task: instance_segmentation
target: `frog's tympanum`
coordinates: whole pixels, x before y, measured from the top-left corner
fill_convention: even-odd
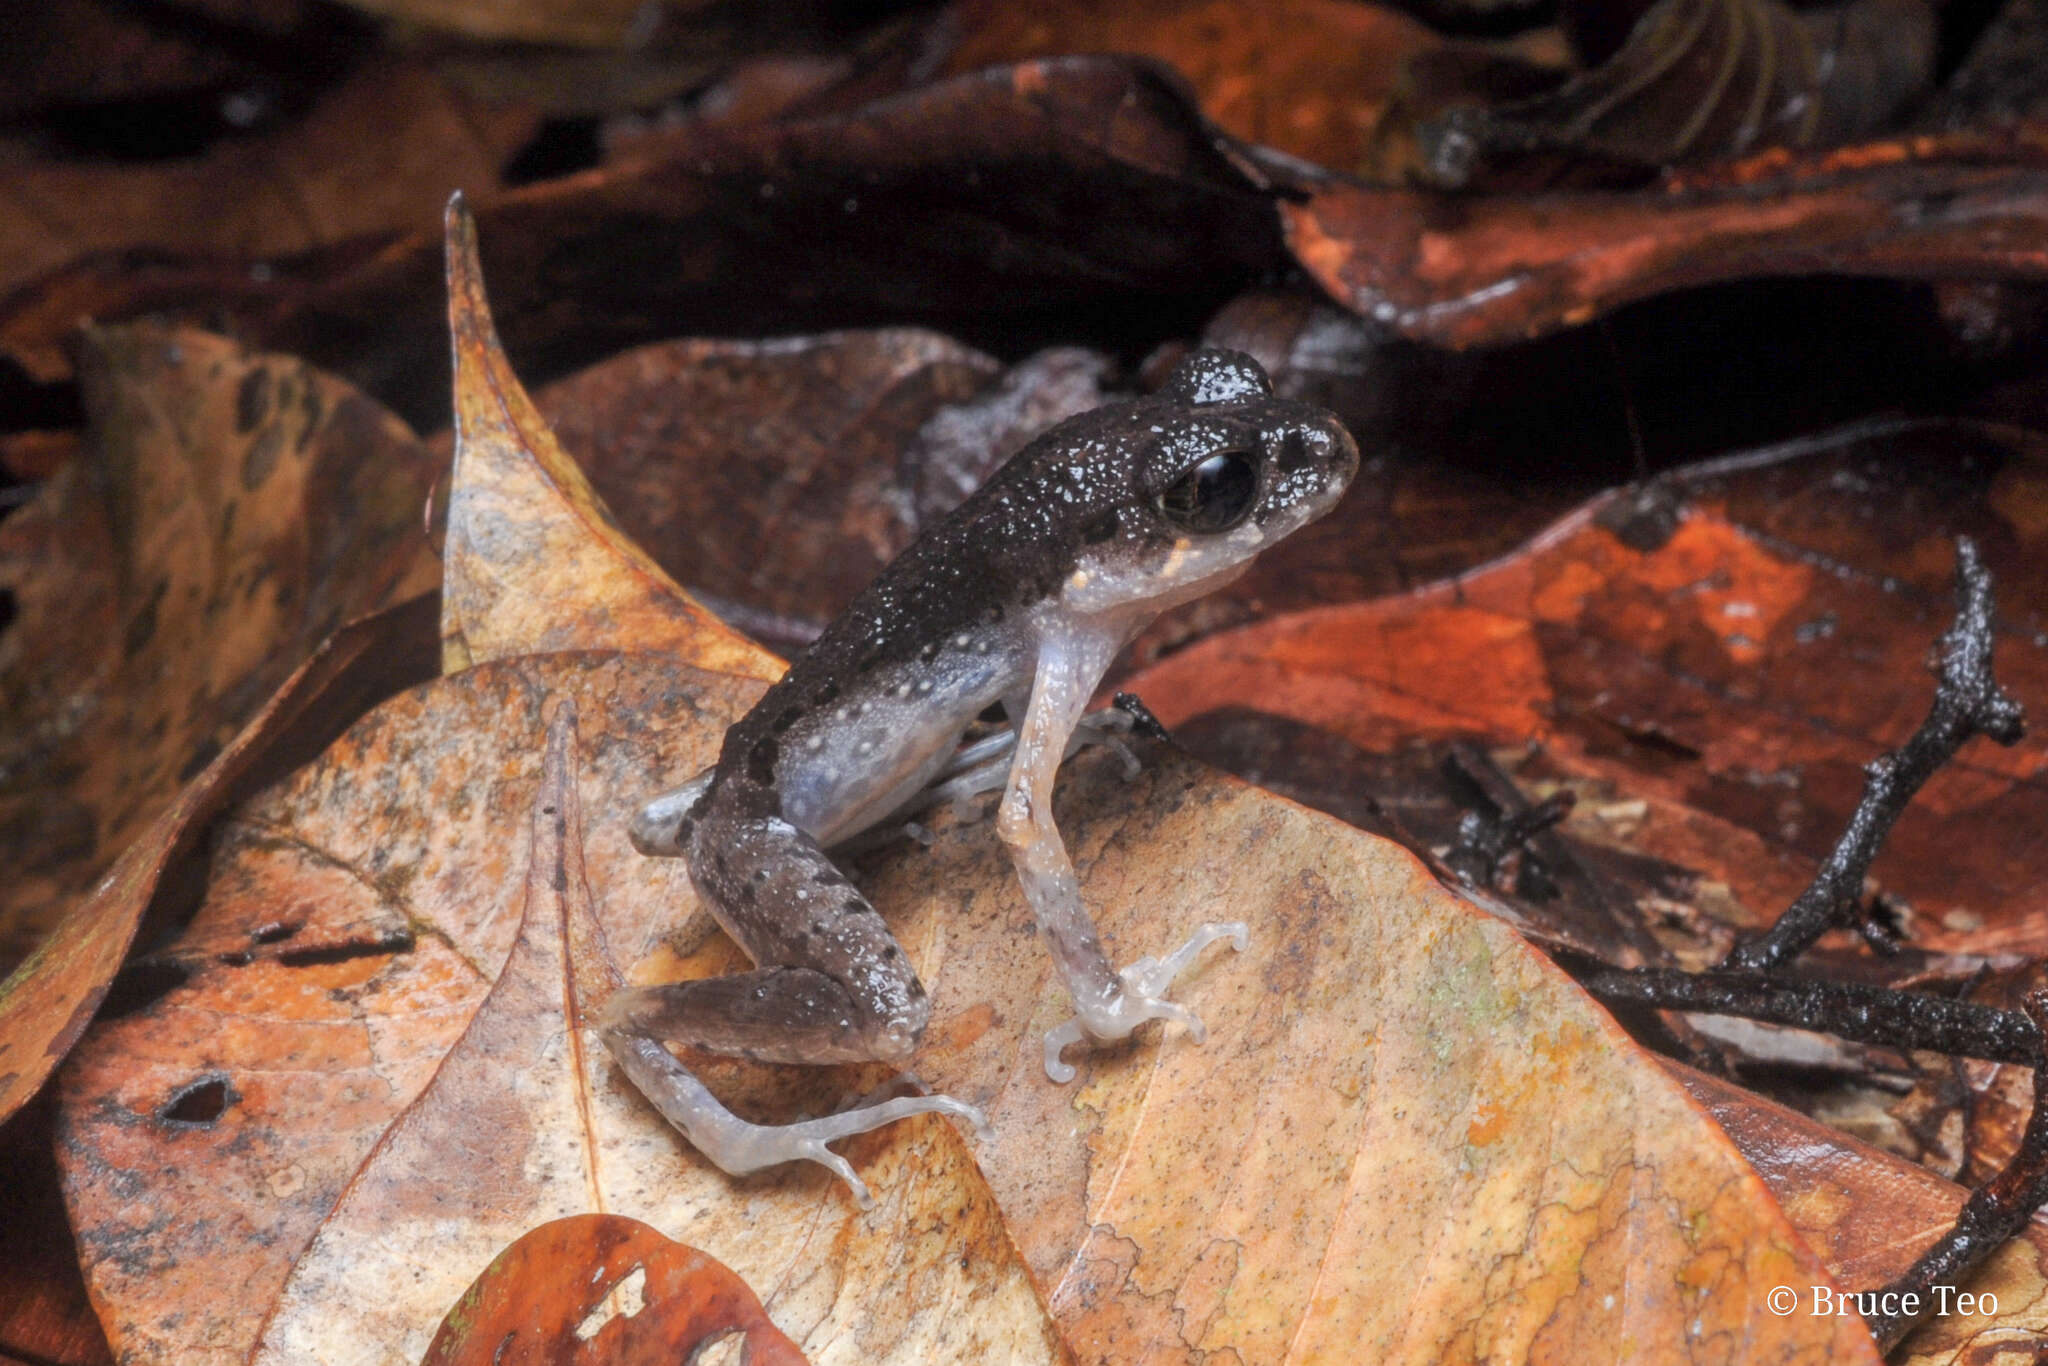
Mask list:
[[[1276,397],[1258,364],[1232,351],[1202,350],[1185,359],[1157,395],[1097,409],[1057,425],[1019,452],[968,500],[899,555],[727,733],[715,768],[641,811],[632,834],[645,853],[686,856],[694,885],[721,925],[759,966],[749,973],[619,992],[605,1015],[604,1041],[635,1084],[711,1161],[736,1174],[799,1158],[829,1166],[866,1202],[866,1188],[826,1142],[926,1111],[983,1122],[976,1108],[947,1097],[913,1094],[786,1126],[755,1126],[730,1113],[663,1045],[663,1040],[764,1061],[806,1063],[907,1059],[930,1016],[927,995],[882,918],[828,857],[830,848],[930,800],[1002,787],[995,824],[1075,1005],[1075,1018],[1047,1034],[1044,1064],[1055,1082],[1073,1077],[1062,1050],[1093,1040],[1121,1040],[1148,1019],[1176,1020],[1200,1040],[1200,1021],[1164,996],[1178,974],[1214,941],[1247,942],[1244,924],[1204,924],[1174,953],[1117,971],[1106,958],[1051,813],[1054,773],[1078,734],[1112,730],[1123,712],[1083,713],[1117,651],[1163,610],[1207,593],[1242,573],[1257,554],[1332,508],[1358,467],[1355,443],[1328,412]],[[1015,729],[961,748],[965,730],[998,701]]]

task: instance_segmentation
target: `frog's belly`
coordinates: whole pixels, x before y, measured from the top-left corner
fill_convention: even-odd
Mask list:
[[[820,712],[795,728],[782,744],[776,775],[783,817],[828,848],[886,819],[929,785],[953,753],[962,733],[981,711],[1013,689],[1023,670],[1012,651],[990,652],[937,669],[878,671],[877,686]],[[930,682],[928,690],[918,692],[917,682]]]

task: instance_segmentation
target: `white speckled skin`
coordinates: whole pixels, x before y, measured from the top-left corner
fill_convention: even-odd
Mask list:
[[[983,1122],[974,1108],[943,1096],[907,1096],[801,1124],[757,1127],[733,1116],[662,1046],[661,1039],[769,1061],[820,1063],[907,1058],[927,1024],[929,1001],[885,924],[827,857],[825,850],[892,817],[947,772],[966,727],[999,700],[1018,730],[996,824],[1075,1003],[1076,1018],[1046,1038],[1046,1070],[1059,1082],[1074,1075],[1060,1055],[1070,1044],[1123,1038],[1147,1019],[1178,1020],[1200,1039],[1200,1021],[1164,996],[1174,977],[1210,942],[1246,942],[1243,924],[1205,925],[1176,953],[1116,971],[1105,957],[1050,811],[1053,780],[1089,700],[1119,649],[1162,610],[1206,593],[1244,572],[1256,554],[1331,508],[1358,468],[1356,445],[1329,413],[1273,397],[1265,374],[1247,356],[1209,349],[1184,360],[1158,396],[1095,410],[1060,424],[1017,453],[982,489],[895,560],[729,732],[714,770],[647,805],[633,824],[634,841],[647,853],[687,856],[693,882],[723,926],[760,966],[750,974],[619,992],[608,1008],[605,1042],[632,1080],[707,1157],[735,1174],[799,1158],[829,1166],[865,1205],[867,1190],[827,1142],[927,1110]]]

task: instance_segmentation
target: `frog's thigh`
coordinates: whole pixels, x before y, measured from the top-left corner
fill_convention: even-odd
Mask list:
[[[631,1033],[766,1061],[809,1063],[903,1059],[915,1048],[929,1017],[929,999],[883,919],[807,835],[778,817],[740,822],[704,822],[691,839],[691,876],[724,927],[761,967],[754,972],[619,992],[608,1012],[610,1023]]]

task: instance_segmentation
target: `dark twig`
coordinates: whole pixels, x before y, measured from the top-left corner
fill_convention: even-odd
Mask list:
[[[2041,1032],[2025,1014],[1978,1003],[1857,983],[1718,971],[1691,973],[1673,969],[1618,969],[1596,966],[1574,973],[1587,992],[1607,1003],[1736,1016],[1829,1033],[1847,1039],[1899,1049],[1917,1049],[2032,1067],[2043,1048]]]
[[[2034,1094],[2030,1118],[2019,1147],[2005,1167],[1969,1196],[1950,1232],[1924,1252],[1906,1272],[1873,1298],[1881,1305],[1902,1305],[1901,1311],[1865,1313],[1866,1322],[1883,1349],[1889,1351],[1927,1314],[1937,1307],[1936,1287],[1952,1287],[2007,1241],[2018,1235],[2048,1196],[2048,1085],[2042,1084],[2048,1056],[2037,1049],[2034,1059]],[[2029,992],[2023,1004],[2038,1039],[2048,1034],[2048,991]],[[1909,1304],[1916,1312],[1902,1311]]]
[[[2024,733],[2023,710],[1997,686],[1993,673],[1993,599],[1991,578],[1969,538],[1958,538],[1958,612],[1954,624],[1941,641],[1937,692],[1928,718],[1904,746],[1870,763],[1865,793],[1844,834],[1812,882],[1766,934],[1738,946],[1723,963],[1724,969],[1758,972],[1783,967],[1834,925],[1852,922],[1868,868],[1897,817],[1926,779],[1969,739],[1980,733],[2009,746]]]

